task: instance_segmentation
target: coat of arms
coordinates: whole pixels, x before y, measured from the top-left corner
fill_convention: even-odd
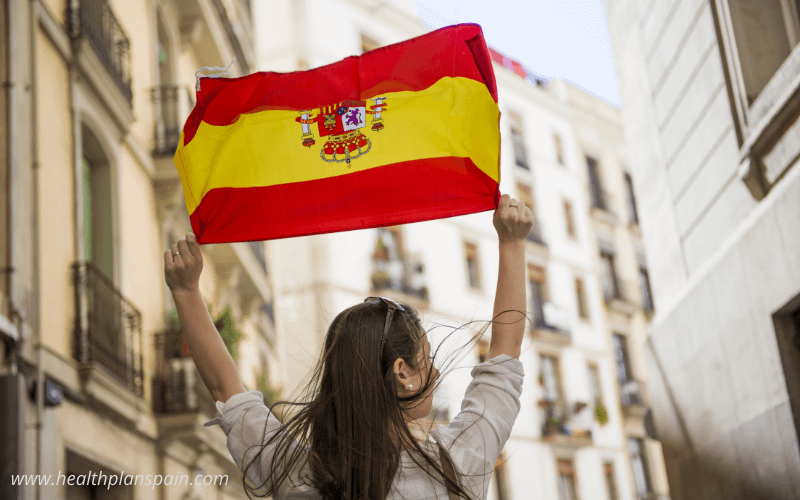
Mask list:
[[[345,162],[349,168],[351,160],[363,156],[371,150],[372,142],[359,130],[367,126],[367,115],[372,115],[371,130],[377,132],[384,128],[383,121],[381,117],[386,106],[385,97],[369,99],[375,103],[368,107],[365,100],[354,100],[344,101],[314,110],[304,110],[295,120],[301,124],[302,134],[302,145],[311,148],[315,143],[314,136],[310,126],[316,122],[320,137],[326,137],[326,141],[320,153],[322,161],[339,163]]]

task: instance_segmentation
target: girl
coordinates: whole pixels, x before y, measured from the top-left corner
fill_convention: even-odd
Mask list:
[[[302,402],[286,403],[300,408],[283,425],[263,402],[262,392],[244,390],[234,363],[213,324],[198,288],[203,262],[200,247],[192,233],[164,253],[166,281],[172,293],[187,343],[201,377],[217,402],[217,417],[204,425],[221,425],[234,461],[256,488],[279,500],[487,499],[490,475],[519,412],[523,370],[519,358],[525,320],[524,243],[533,223],[532,211],[523,204],[503,194],[492,219],[499,238],[499,269],[490,350],[486,361],[474,367],[460,412],[449,425],[430,431],[435,442],[417,439],[413,432],[416,421],[429,415],[439,371],[434,367],[429,341],[414,308],[382,297],[372,297],[341,312],[329,326],[321,357]],[[248,495],[255,490],[244,484]]]

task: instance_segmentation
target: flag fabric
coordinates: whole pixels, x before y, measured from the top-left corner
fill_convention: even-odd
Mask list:
[[[265,240],[416,222],[492,210],[499,203],[500,157],[499,107],[491,59],[479,25],[466,24],[447,27],[410,40],[380,48],[320,68],[289,73],[261,72],[237,78],[200,78],[196,104],[184,126],[174,158],[181,180],[193,230],[199,244]]]

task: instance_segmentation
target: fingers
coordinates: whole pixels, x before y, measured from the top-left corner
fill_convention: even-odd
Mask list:
[[[503,194],[500,199],[497,210],[500,211],[507,209],[510,203],[511,199],[510,195],[506,194]]]
[[[187,258],[192,257],[192,253],[189,248],[187,241],[184,239],[180,239],[177,244],[181,259],[183,257],[185,262]]]
[[[191,252],[192,256],[202,261],[202,254],[200,250],[200,246],[196,239],[195,235],[192,233],[187,233],[186,241],[190,252]]]

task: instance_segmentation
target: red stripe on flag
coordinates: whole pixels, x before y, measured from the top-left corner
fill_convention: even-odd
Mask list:
[[[276,239],[416,222],[491,210],[498,206],[500,195],[498,184],[474,165],[469,158],[446,157],[403,162],[324,179],[262,187],[213,189],[204,196],[200,204],[190,217],[193,230],[200,244]]]
[[[473,79],[486,85],[495,102],[498,98],[496,84],[489,54],[480,26],[476,24],[463,24],[440,29],[413,39],[373,50],[320,68],[290,73],[260,72],[237,78],[201,78],[196,105],[184,127],[184,145],[190,142],[201,122],[221,126],[235,123],[241,114],[275,109],[300,111],[319,108],[347,100],[362,100],[391,92],[424,90],[444,77],[461,77]]]

